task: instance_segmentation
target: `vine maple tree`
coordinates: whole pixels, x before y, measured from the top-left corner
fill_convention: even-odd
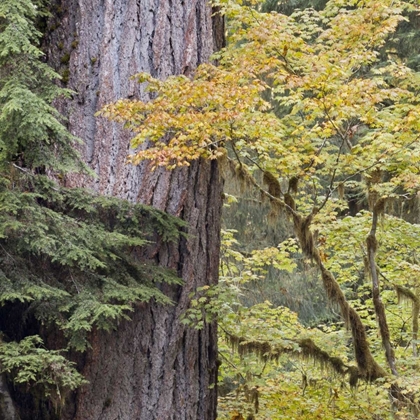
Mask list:
[[[246,6],[230,1],[217,2],[230,23],[229,45],[215,56],[218,67],[208,64],[200,66],[192,78],[178,76],[159,81],[146,74],[136,76],[156,96],[149,102],[122,100],[103,108],[102,115],[125,124],[133,133],[131,163],[136,164],[146,159],[158,166],[174,168],[200,158],[219,159],[229,166],[244,183],[257,189],[271,203],[273,215],[285,212],[291,220],[302,251],[319,269],[324,287],[331,303],[339,307],[343,320],[351,331],[359,378],[371,381],[388,376],[385,369],[372,355],[364,320],[343,292],[343,276],[362,263],[371,279],[372,309],[377,320],[388,366],[394,376],[398,373],[392,340],[393,326],[389,326],[381,293],[380,277],[386,280],[387,287],[394,286],[403,296],[406,287],[412,285],[409,272],[402,273],[402,265],[417,271],[417,261],[408,256],[416,246],[408,238],[405,253],[401,253],[400,238],[386,232],[383,226],[397,223],[400,230],[409,230],[408,224],[396,215],[405,201],[414,200],[419,187],[420,153],[419,131],[420,127],[419,75],[406,66],[394,52],[383,48],[387,39],[404,19],[403,8],[415,7],[404,2],[367,0],[363,2],[331,0],[322,12],[308,9],[287,16],[276,13],[262,13],[259,5]],[[355,191],[366,200],[365,211],[352,213],[345,198]],[[345,226],[353,223],[360,253],[353,252],[350,260],[346,242],[352,234]],[[385,252],[393,256],[396,266],[386,261]],[[413,336],[416,341],[418,325],[413,322]],[[399,388],[393,388],[394,397],[398,398]],[[347,251],[346,260],[338,258]],[[355,228],[362,221],[363,229]]]

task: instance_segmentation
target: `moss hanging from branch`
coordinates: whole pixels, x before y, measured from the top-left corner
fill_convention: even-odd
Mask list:
[[[324,265],[317,248],[315,244],[314,236],[310,229],[311,223],[313,219],[313,213],[305,218],[295,212],[293,212],[293,218],[296,235],[297,235],[303,252],[314,261],[321,271],[321,278],[328,297],[331,303],[338,306],[347,327],[351,330],[356,360],[358,365],[360,376],[370,381],[386,376],[386,372],[377,363],[374,359],[370,351],[365,328],[360,317],[354,309],[350,306],[334,276]]]
[[[268,191],[271,195],[275,197],[280,198],[280,197],[282,193],[280,184],[277,178],[271,173],[267,171],[264,171],[263,176],[263,182],[266,186],[267,184]]]
[[[343,377],[349,374],[349,382],[350,386],[355,387],[360,377],[366,379],[365,375],[360,373],[356,366],[350,366],[344,363],[339,357],[331,356],[314,343],[310,338],[297,339],[292,342],[297,346],[288,346],[274,345],[266,341],[248,340],[245,338],[227,334],[227,339],[233,348],[241,356],[251,354],[255,354],[258,358],[264,362],[273,361],[277,362],[282,355],[287,354],[294,357],[312,361],[317,364],[323,369],[327,369],[332,371]]]
[[[371,354],[365,328],[359,315],[348,303],[338,283],[332,273],[326,269],[316,245],[314,237],[310,227],[317,210],[316,207],[309,216],[304,217],[295,210],[295,204],[293,198],[289,193],[290,203],[286,203],[282,200],[274,196],[259,185],[253,177],[248,177],[249,182],[265,196],[269,198],[272,207],[277,208],[285,209],[293,220],[294,230],[304,254],[313,260],[320,270],[324,288],[331,303],[339,308],[346,325],[351,330],[355,355],[360,377],[369,381],[373,381],[386,376],[386,372],[375,360]]]
[[[412,305],[412,342],[413,356],[417,357],[418,353],[417,348],[418,330],[419,326],[420,304],[420,300],[418,296],[408,288],[402,286],[396,285],[395,288],[397,293],[398,301],[407,300],[411,301]]]
[[[297,176],[292,176],[289,181],[288,192],[291,193],[297,194],[298,191],[299,179]]]

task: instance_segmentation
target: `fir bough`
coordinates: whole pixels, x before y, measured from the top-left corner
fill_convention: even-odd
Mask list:
[[[89,171],[80,159],[74,146],[77,141],[64,127],[61,116],[51,104],[54,99],[70,92],[54,84],[59,76],[41,60],[43,54],[37,45],[41,35],[34,23],[41,14],[32,0],[1,0],[0,5],[0,364],[0,373],[5,373],[12,382],[34,387],[57,402],[66,393],[85,382],[65,354],[69,348],[83,351],[88,345],[88,333],[94,328],[109,330],[116,328],[120,320],[128,318],[136,303],[154,300],[163,304],[171,304],[170,299],[161,291],[160,283],[180,285],[181,281],[175,274],[140,259],[140,248],[156,240],[170,241],[178,240],[183,223],[179,220],[150,207],[132,204],[116,198],[96,196],[83,189],[68,189],[59,185],[53,179],[74,170]],[[56,331],[61,349],[53,348],[44,338],[46,331]]]

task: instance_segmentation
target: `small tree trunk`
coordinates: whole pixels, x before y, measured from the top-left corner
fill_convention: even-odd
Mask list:
[[[370,231],[366,241],[370,276],[372,281],[372,295],[375,311],[383,346],[385,350],[386,359],[391,371],[394,375],[398,375],[395,363],[395,356],[390,339],[390,335],[385,312],[385,309],[380,296],[379,280],[376,262],[376,254],[377,244],[376,233],[379,214],[384,204],[383,200],[378,200],[373,209],[371,230]]]
[[[419,294],[415,295],[415,300],[413,300],[413,304],[412,315],[413,318],[412,323],[412,345],[413,355],[414,357],[418,357],[418,352],[417,348],[418,344],[418,334],[419,324],[420,304],[420,300],[418,295]]]

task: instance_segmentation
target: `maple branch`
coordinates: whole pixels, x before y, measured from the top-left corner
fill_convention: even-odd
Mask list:
[[[241,169],[243,168],[243,164],[236,149],[235,145],[235,141],[233,139],[231,142],[232,146],[232,149],[235,155],[237,161],[241,168]]]
[[[253,159],[248,156],[245,157],[258,168],[262,173],[266,172],[266,170],[265,170]]]
[[[323,142],[315,154],[316,157],[319,157],[322,151],[326,144],[327,140],[328,139],[324,138]],[[315,159],[313,158],[311,158],[311,160],[306,168],[303,169],[303,172],[306,173],[312,168],[315,162]]]
[[[286,57],[284,53],[280,51],[277,48],[273,50],[284,62],[284,65],[283,63],[281,64],[284,70],[285,70],[290,74],[292,74],[298,76],[297,72],[291,67],[289,62]]]
[[[341,129],[339,128],[331,117],[327,108],[324,101],[324,98],[322,98],[321,102],[323,106],[325,114],[328,120],[337,132],[341,138],[341,139],[347,143],[349,143],[348,145],[351,151],[352,148],[352,146],[349,142],[346,135],[342,133]]]
[[[333,185],[335,180],[337,169],[338,164],[340,159],[342,150],[344,145],[344,139],[343,139],[340,146],[337,156],[336,161],[336,165],[333,171],[333,173],[331,177],[330,184],[327,190],[326,196],[323,202],[320,206],[318,210],[319,211],[325,206],[331,196],[332,193],[334,189],[333,190]]]
[[[370,170],[371,169],[383,163],[379,161],[379,160],[386,156],[387,154],[388,153],[384,152],[378,157],[378,161],[374,162],[374,163],[368,166],[353,173],[343,180],[343,183],[358,175]],[[401,148],[400,148],[390,155],[391,156],[402,150],[406,150],[420,139],[420,135],[418,135],[414,140],[405,146]]]
[[[253,176],[249,176],[248,181],[262,194],[271,200],[287,210],[290,214],[292,216],[298,216],[298,214],[292,207],[287,204],[281,199],[271,194],[257,182]],[[237,153],[233,147],[233,150],[238,160],[238,162],[241,166],[242,170],[243,169],[243,165],[238,156]],[[228,160],[233,163],[232,159],[228,157]]]

